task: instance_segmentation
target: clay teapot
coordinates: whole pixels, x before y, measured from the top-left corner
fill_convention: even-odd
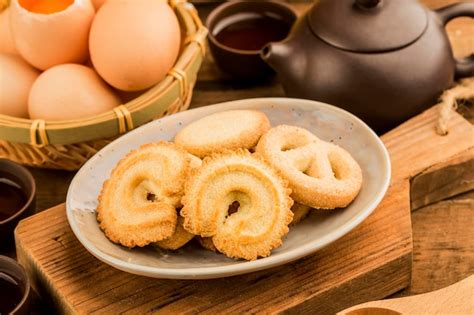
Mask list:
[[[378,132],[387,131],[435,103],[442,91],[453,85],[455,78],[474,75],[474,55],[461,60],[455,59],[444,27],[451,19],[461,16],[474,17],[474,3],[460,3],[448,6],[435,11],[427,9],[415,0],[320,0],[303,16],[298,19],[287,38],[281,42],[267,44],[261,52],[261,56],[278,74],[287,96],[317,100],[341,107],[357,115]]]

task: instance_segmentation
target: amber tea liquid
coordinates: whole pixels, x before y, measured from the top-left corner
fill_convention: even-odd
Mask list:
[[[10,314],[17,306],[21,301],[23,297],[23,293],[18,282],[13,278],[9,275],[0,271],[0,315],[6,314]]]
[[[26,195],[24,193],[21,189],[20,185],[0,173],[0,222],[5,220],[13,216],[17,212],[23,208],[27,201]]]
[[[228,17],[219,22],[214,29],[214,36],[218,42],[228,47],[236,49],[253,51],[262,49],[268,42],[280,41],[284,39],[288,34],[291,26],[286,22],[280,18],[269,15],[249,12],[236,14]]]

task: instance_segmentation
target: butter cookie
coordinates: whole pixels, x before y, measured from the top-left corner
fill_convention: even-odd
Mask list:
[[[176,250],[180,248],[186,244],[193,239],[195,235],[188,232],[184,229],[183,224],[184,219],[178,215],[178,219],[175,231],[173,235],[161,241],[154,243],[158,247],[169,250]]]
[[[297,202],[314,208],[331,209],[347,206],[358,194],[362,184],[362,173],[361,168],[348,152],[336,145],[321,140],[306,129],[294,126],[281,125],[271,129],[262,136],[257,146],[256,153],[260,155],[276,169],[277,169],[288,182],[292,191],[292,198]]]
[[[181,200],[184,190],[184,184],[190,172],[192,160],[188,153],[174,144],[163,141],[159,143],[144,145],[137,150],[132,151],[117,164],[109,178],[104,184],[98,200],[97,217],[101,228],[110,240],[128,247],[143,246],[171,237],[175,231],[177,220],[177,207],[181,204]]]
[[[191,123],[182,129],[175,137],[175,142],[183,147],[190,153],[202,158],[209,155],[226,151],[227,150],[246,149],[250,149],[255,146],[263,133],[270,129],[270,123],[267,117],[264,113],[253,110],[230,110],[216,113],[205,117]]]
[[[262,160],[252,156],[248,151],[240,150],[210,157],[204,160],[203,165],[189,180],[186,185],[181,214],[185,218],[184,225],[185,229],[191,233],[205,237],[212,237],[213,243],[218,251],[230,257],[251,260],[268,256],[273,249],[281,245],[283,236],[288,233],[288,226],[293,218],[293,214],[290,209],[293,203],[289,196],[291,192],[286,183],[271,167]],[[236,212],[229,214],[229,207],[237,208]]]
[[[302,221],[308,215],[311,210],[311,207],[301,204],[295,202],[291,208],[291,210],[293,213],[293,219],[291,223],[291,225],[294,225]]]

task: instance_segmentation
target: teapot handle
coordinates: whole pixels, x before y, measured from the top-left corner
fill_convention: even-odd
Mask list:
[[[444,25],[445,25],[451,20],[457,17],[465,16],[474,18],[474,3],[469,3],[466,2],[462,3],[458,3],[447,6],[440,9],[436,10],[436,12]],[[455,72],[455,77],[460,78],[474,75],[474,52],[471,55],[465,58],[461,59],[456,59]]]

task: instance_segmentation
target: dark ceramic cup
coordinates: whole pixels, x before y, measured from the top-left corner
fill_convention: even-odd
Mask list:
[[[0,221],[0,248],[10,246],[13,242],[13,232],[19,221],[24,218],[34,213],[35,209],[35,201],[36,187],[34,179],[30,172],[26,168],[6,159],[0,159],[0,179],[4,178],[15,183],[19,186],[25,197],[26,201],[23,207],[9,217],[2,221]]]
[[[7,281],[11,283],[16,283],[15,288],[19,290],[18,301],[8,300],[8,303],[17,306],[14,306],[13,310],[8,310],[8,314],[21,315],[25,314],[29,314],[31,293],[30,281],[23,267],[14,260],[8,257],[4,256],[0,256],[0,276],[1,280]],[[3,292],[3,294],[7,294],[9,292]],[[6,307],[6,305],[2,305],[2,307]],[[6,299],[6,296],[2,297]]]
[[[216,35],[221,22],[230,17],[235,15],[248,13],[253,14],[257,13],[262,16],[276,17],[284,22],[288,25],[288,32],[298,17],[291,7],[281,2],[271,1],[231,1],[223,4],[214,9],[207,18],[206,25],[209,31],[208,39],[211,52],[217,65],[221,70],[238,79],[262,79],[275,73],[260,57],[260,50],[247,50],[232,48],[221,43],[216,39]]]

